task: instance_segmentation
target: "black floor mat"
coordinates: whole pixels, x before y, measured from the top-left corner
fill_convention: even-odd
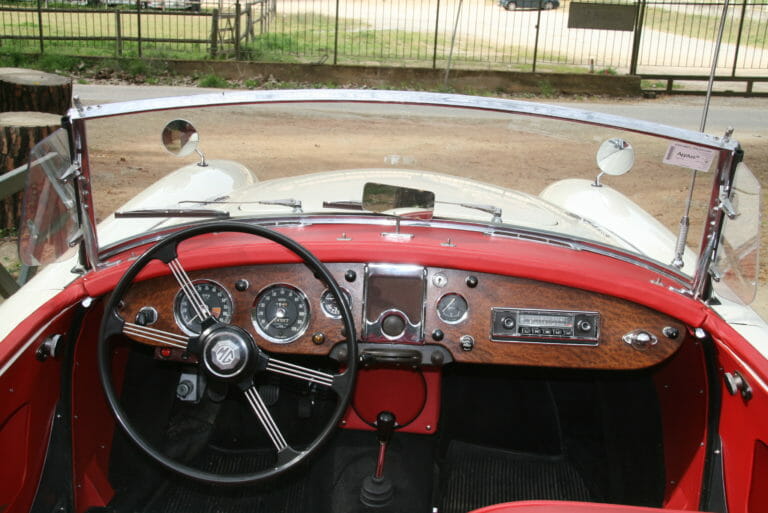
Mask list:
[[[440,487],[441,488],[439,513],[464,513],[488,505],[510,501],[543,499],[589,501],[590,494],[582,478],[563,456],[545,456],[494,449],[461,442],[453,441],[449,446],[441,472]]]
[[[145,509],[145,513],[220,513],[224,511],[228,513],[291,513],[312,512],[311,501],[307,487],[306,479],[299,478],[293,479],[282,479],[278,485],[225,488],[208,486],[184,480],[174,480],[166,482],[156,493]],[[262,463],[274,458],[274,451],[247,451],[239,453],[217,450],[208,450],[201,465],[205,471],[227,474],[246,472],[255,467],[263,467]]]

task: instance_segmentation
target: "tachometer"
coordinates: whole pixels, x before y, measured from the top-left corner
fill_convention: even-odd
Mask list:
[[[224,287],[215,282],[207,280],[194,281],[194,287],[210,311],[213,317],[226,324],[232,321],[233,305],[231,296]],[[174,313],[178,326],[188,335],[200,334],[201,329],[201,320],[192,307],[187,296],[183,291],[179,291],[175,298]]]
[[[310,320],[308,300],[301,290],[291,286],[279,284],[271,286],[263,290],[258,296],[251,311],[252,322],[255,328],[261,336],[274,343],[288,343],[294,341],[306,331]]]

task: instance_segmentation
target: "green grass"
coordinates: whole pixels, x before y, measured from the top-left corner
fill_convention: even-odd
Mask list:
[[[643,26],[644,30],[655,30],[693,38],[715,41],[717,36],[720,23],[720,7],[716,14],[692,14],[688,12],[677,12],[659,7],[648,7],[646,11],[646,16]],[[746,16],[742,32],[741,44],[763,47],[768,43],[768,20],[762,19],[753,19]],[[741,10],[737,5],[729,10],[730,15],[726,23],[723,38],[723,42],[735,44],[738,37],[738,29]]]
[[[213,74],[208,74],[201,77],[198,81],[198,87],[221,88],[226,88],[231,87],[227,80],[217,75]]]

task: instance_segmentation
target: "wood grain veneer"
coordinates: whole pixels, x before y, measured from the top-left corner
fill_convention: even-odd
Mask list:
[[[443,344],[457,362],[597,369],[630,369],[647,367],[663,361],[678,349],[686,333],[686,327],[675,319],[629,301],[605,295],[548,283],[513,277],[448,269],[428,268],[424,344]],[[214,269],[190,272],[191,280],[214,280],[229,290],[233,300],[233,323],[248,330],[265,350],[276,353],[327,354],[334,345],[343,340],[341,321],[329,318],[321,311],[320,298],[325,287],[303,264],[278,264]],[[587,311],[599,312],[601,317],[599,342],[596,346],[513,342],[496,342],[491,340],[491,311],[493,307]],[[277,283],[284,283],[302,290],[309,300],[311,318],[307,331],[297,340],[288,344],[271,343],[258,336],[251,321],[251,311],[260,290]],[[159,312],[159,320],[151,327],[175,333],[182,333],[174,321],[173,306],[179,288],[172,276],[165,276],[134,284],[126,295],[121,313],[124,319],[133,321],[141,306],[152,306]],[[352,297],[352,310],[359,338],[361,330],[365,264],[329,264],[328,268]],[[446,293],[460,293],[469,303],[469,313],[462,322],[455,324],[444,323],[436,314],[437,301]],[[658,338],[659,343],[645,350],[638,350],[622,341],[622,335],[637,329],[647,330]],[[476,343],[471,351],[464,351],[458,341],[462,335],[471,335]],[[678,329],[679,335],[675,340],[664,336],[662,330],[668,326]],[[448,279],[440,289],[433,284],[433,276],[439,272]],[[244,291],[236,291],[235,282],[240,279],[248,280],[250,287]],[[311,341],[314,333],[324,333],[326,342],[318,345]],[[348,283],[343,276],[348,269],[354,271],[358,279]],[[431,335],[437,328],[444,333],[443,339],[435,342]],[[469,276],[477,277],[477,287],[469,287],[466,281]]]

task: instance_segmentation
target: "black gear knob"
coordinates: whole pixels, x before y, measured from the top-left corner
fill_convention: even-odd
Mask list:
[[[378,442],[387,444],[391,439],[396,423],[396,419],[394,414],[388,411],[382,411],[377,415],[376,426]]]

